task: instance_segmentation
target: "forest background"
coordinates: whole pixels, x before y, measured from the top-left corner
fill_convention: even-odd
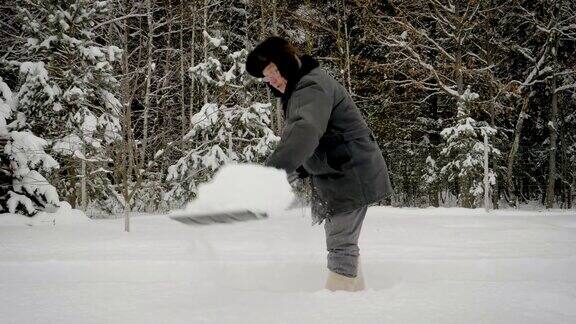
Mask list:
[[[247,52],[265,38],[275,34],[290,39],[305,53],[315,56],[324,68],[346,87],[375,133],[391,172],[395,195],[385,202],[397,206],[483,206],[485,188],[489,188],[489,203],[494,209],[533,202],[551,208],[573,208],[576,180],[576,3],[568,0],[525,1],[440,1],[436,0],[392,1],[369,0],[305,1],[224,0],[176,1],[4,0],[0,6],[0,129],[1,163],[0,210],[32,215],[63,199],[78,208],[106,214],[127,210],[157,212],[181,207],[195,195],[199,184],[209,181],[221,165],[232,162],[261,163],[273,149],[283,126],[280,105],[261,82],[245,74],[244,63]],[[483,163],[487,152],[488,168]]]

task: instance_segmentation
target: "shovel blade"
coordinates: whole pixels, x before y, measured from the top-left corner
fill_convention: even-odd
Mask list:
[[[185,224],[197,226],[202,225],[220,224],[237,222],[255,220],[263,219],[268,217],[266,213],[248,211],[247,209],[242,211],[218,212],[202,214],[185,215],[171,216],[170,218]]]

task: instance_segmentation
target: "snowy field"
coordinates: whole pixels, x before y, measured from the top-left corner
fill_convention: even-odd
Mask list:
[[[368,290],[360,293],[332,292],[322,289],[326,275],[323,227],[311,227],[309,215],[302,208],[272,215],[269,219],[242,223],[193,227],[176,222],[163,215],[134,215],[130,234],[123,231],[123,219],[83,220],[81,215],[55,215],[55,223],[37,220],[32,226],[21,225],[23,216],[0,214],[0,323],[523,323],[576,323],[576,216],[574,211],[498,211],[487,214],[481,210],[451,209],[403,209],[375,207],[369,210],[364,226],[360,244]]]

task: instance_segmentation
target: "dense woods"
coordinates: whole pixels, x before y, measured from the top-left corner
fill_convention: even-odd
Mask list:
[[[221,165],[231,162],[262,162],[274,147],[283,124],[278,102],[261,82],[245,74],[244,61],[248,51],[267,36],[280,35],[296,43],[303,52],[315,56],[324,68],[347,88],[375,132],[391,173],[395,194],[388,203],[398,206],[484,206],[484,190],[489,189],[490,205],[496,208],[536,202],[550,208],[573,208],[576,184],[576,2],[568,0],[527,1],[455,1],[421,0],[412,1],[348,0],[327,1],[201,0],[197,1],[159,0],[124,1],[52,0],[4,0],[0,6],[0,111],[1,165],[0,210],[31,215],[62,199],[76,207],[114,213],[125,210],[162,211],[181,206],[194,196],[198,185],[208,180]],[[488,169],[483,163],[488,153]]]

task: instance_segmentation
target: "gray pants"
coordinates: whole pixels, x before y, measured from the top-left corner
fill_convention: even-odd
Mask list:
[[[363,221],[366,214],[367,206],[349,212],[334,215],[325,220],[324,224],[326,235],[326,243],[328,252],[327,263],[328,270],[349,277],[357,277],[359,252],[358,241]]]

